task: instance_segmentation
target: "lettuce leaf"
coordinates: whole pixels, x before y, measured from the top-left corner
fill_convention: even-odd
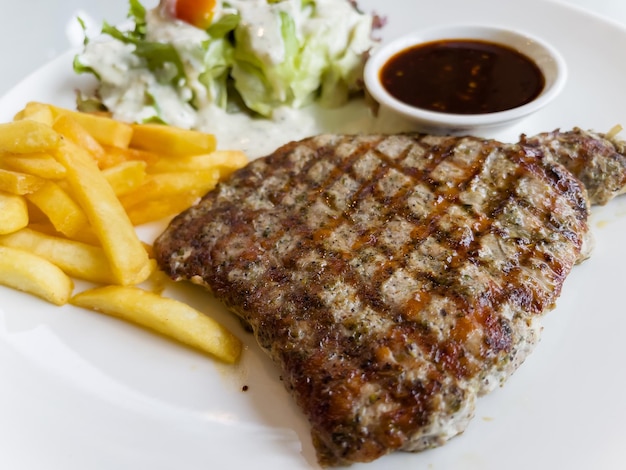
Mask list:
[[[173,66],[175,70],[170,79],[173,84],[177,84],[181,80],[185,80],[186,76],[183,63],[176,49],[172,44],[148,41],[142,37],[138,37],[134,32],[123,32],[104,21],[102,29],[102,33],[110,36],[126,44],[131,44],[135,46],[135,54],[144,60],[147,68],[153,72],[161,72],[167,69],[168,65]]]
[[[147,29],[146,14],[146,10],[144,6],[137,0],[129,0],[129,11],[127,16],[133,20],[135,25],[134,30],[132,34],[137,40],[141,40],[145,39]]]
[[[265,117],[271,117],[275,109],[283,106],[302,107],[314,102],[327,106],[338,106],[346,102],[352,93],[362,87],[363,52],[369,48],[372,22],[370,17],[355,10],[349,0],[217,0],[215,20],[206,30],[206,41],[185,40],[186,35],[198,39],[197,31],[181,29],[181,40],[170,41],[178,31],[165,28],[163,32],[157,28],[162,22],[161,12],[147,12],[139,0],[129,0],[128,16],[135,25],[129,30],[122,30],[103,21],[101,32],[114,40],[117,55],[103,64],[96,48],[91,48],[85,33],[85,49],[94,53],[76,56],[73,65],[76,73],[91,73],[101,82],[94,96],[83,101],[91,106],[99,100],[113,107],[121,106],[128,110],[127,102],[139,110],[138,119],[144,119],[154,110],[155,119],[163,119],[167,107],[182,107],[193,112],[214,105],[225,109],[238,106]],[[160,91],[151,95],[149,89]],[[181,28],[194,28],[190,24]]]
[[[274,63],[265,56],[261,55],[249,45],[253,43],[253,39],[249,37],[250,33],[248,29],[237,29],[235,35],[234,63],[231,73],[234,80],[234,85],[248,108],[264,116],[270,116],[274,108],[289,103],[293,101],[293,91],[290,86],[296,75],[297,56],[300,48],[295,32],[294,20],[283,12],[278,12],[280,24],[280,36],[283,42],[276,47],[283,47],[284,55],[283,60],[278,63]]]
[[[206,31],[212,39],[221,39],[226,37],[230,33],[236,29],[239,24],[241,19],[239,14],[227,14],[209,26]]]
[[[271,116],[274,109],[280,106],[302,107],[316,101],[325,106],[334,107],[344,104],[356,90],[361,89],[362,81],[363,51],[369,48],[371,18],[354,12],[354,18],[330,17],[326,11],[324,18],[316,17],[319,5],[317,0],[284,0],[273,2],[267,0],[269,15],[278,15],[280,27],[280,44],[262,44],[253,37],[248,29],[239,28],[235,30],[233,77],[235,86],[247,106],[252,110],[264,116]],[[270,49],[283,51],[282,61],[275,63],[268,59],[271,55]],[[322,26],[302,28],[302,23],[316,21]],[[298,22],[286,12],[295,7]],[[263,27],[271,26],[273,22],[269,22]],[[288,4],[283,10],[281,3]]]

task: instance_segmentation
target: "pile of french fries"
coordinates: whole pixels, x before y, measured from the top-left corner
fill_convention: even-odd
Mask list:
[[[249,162],[245,154],[237,151],[217,151],[214,135],[154,124],[130,124],[117,121],[105,115],[84,113],[32,101],[11,122],[0,124],[0,284],[32,294],[56,305],[71,304],[124,319],[150,329],[230,363],[238,359],[241,349],[240,341],[212,318],[183,303],[140,286],[157,274],[156,263],[150,257],[150,246],[138,239],[136,226],[174,215],[189,207],[223,178]],[[77,293],[75,280],[87,281],[89,288]]]

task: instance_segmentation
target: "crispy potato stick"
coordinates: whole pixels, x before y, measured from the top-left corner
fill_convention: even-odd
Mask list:
[[[28,224],[30,227],[33,223],[38,224],[46,224],[50,226],[51,230],[55,230],[52,226],[46,215],[37,207],[33,204],[24,196],[22,196],[26,202],[28,210],[29,223]]]
[[[125,161],[136,160],[143,161],[149,165],[153,164],[160,160],[161,156],[157,153],[133,148],[120,148],[108,146],[104,146],[107,156],[105,165],[100,168],[105,168],[116,165]]]
[[[70,237],[56,230],[44,215],[44,220],[35,220],[31,211],[29,211],[30,221],[28,225],[28,228],[46,235],[54,237],[67,239],[94,246],[101,247],[100,241],[90,226],[87,226],[82,230]]]
[[[203,154],[211,152],[216,149],[216,140],[214,135],[191,130],[187,130],[159,124],[133,124],[133,133],[130,146],[144,150],[153,151],[166,156],[179,156]]]
[[[4,191],[12,194],[23,195],[31,193],[41,188],[46,181],[42,178],[24,173],[12,171],[10,170],[0,169],[0,191]]]
[[[0,235],[0,245],[23,250],[44,258],[58,267],[70,276],[92,282],[107,284],[111,284],[116,282],[104,252],[100,247],[49,235],[27,228],[7,235]]]
[[[51,127],[54,121],[54,117],[50,106],[46,104],[34,102],[29,102],[14,118],[14,120],[18,120],[27,119],[39,122],[47,125]]]
[[[99,163],[105,160],[106,154],[104,149],[99,143],[76,119],[69,115],[60,115],[54,120],[53,129],[63,136],[89,152],[98,163],[101,168],[103,166]]]
[[[0,284],[35,295],[57,305],[62,305],[67,303],[72,294],[74,286],[72,279],[68,276],[58,267],[41,257],[24,250],[0,246]]]
[[[62,233],[69,237],[73,236],[88,225],[88,219],[81,207],[57,184],[51,181],[46,181],[41,188],[25,196],[29,201],[43,212],[57,231]]]
[[[199,196],[195,194],[180,194],[173,198],[153,199],[140,202],[127,209],[128,215],[132,223],[136,226],[152,222],[175,215],[187,209],[197,201]]]
[[[39,152],[43,152],[55,149],[59,144],[61,138],[58,133],[47,125],[33,120],[19,120],[0,124],[0,153],[9,153],[18,154]]]
[[[14,232],[27,226],[29,221],[28,208],[25,200],[22,196],[0,192],[0,234],[6,234]]]
[[[135,190],[142,185],[146,177],[146,168],[147,164],[143,161],[135,160],[129,160],[103,170],[101,171],[109,183],[118,197],[131,191]]]
[[[50,154],[44,153],[36,153],[32,154],[26,154],[18,156],[6,154],[0,156],[0,163],[4,168],[19,172],[25,173],[43,178],[56,180],[65,177],[65,168],[53,158]]]
[[[130,125],[113,119],[107,116],[81,112],[49,105],[55,119],[62,115],[66,115],[71,117],[77,121],[82,127],[102,145],[106,145],[123,148],[128,148],[133,131]]]
[[[213,169],[218,169],[220,173],[220,179],[224,178],[234,171],[247,165],[248,161],[246,154],[240,151],[223,150],[219,150],[206,154],[180,157],[176,158],[163,158],[148,167],[148,171],[156,173],[165,172],[199,171]]]
[[[96,233],[109,260],[113,272],[118,282],[123,285],[137,284],[145,280],[150,274],[151,268],[148,256],[119,200],[94,161],[86,151],[70,142],[65,141],[60,145],[56,156],[65,167],[67,171],[67,179],[75,196],[85,212],[93,229]]]
[[[235,363],[241,354],[241,342],[226,329],[210,317],[181,302],[135,287],[107,286],[85,291],[74,296],[70,302],[74,305],[93,310],[129,321],[160,333],[170,338],[214,356],[228,363]]]
[[[218,181],[219,173],[216,169],[207,171],[164,173],[160,173],[148,175],[144,184],[136,190],[121,197],[120,197],[121,204],[127,209],[131,209],[134,205],[151,200],[162,200],[166,198],[174,198],[184,194],[194,197],[198,197],[203,195],[210,190],[214,188]]]

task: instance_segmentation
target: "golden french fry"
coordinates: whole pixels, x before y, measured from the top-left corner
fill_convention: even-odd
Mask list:
[[[0,284],[35,295],[56,305],[62,305],[67,303],[72,294],[74,286],[72,279],[68,276],[58,267],[41,257],[24,250],[0,246]]]
[[[216,149],[216,140],[214,135],[191,130],[187,130],[159,124],[132,124],[133,132],[130,146],[144,150],[153,151],[166,156],[180,156],[201,154],[211,152]]]
[[[70,276],[92,282],[110,284],[116,281],[111,270],[106,256],[102,248],[72,240],[49,235],[27,228],[7,235],[0,235],[0,245],[12,248],[20,249],[39,256],[47,260],[57,266],[63,271]]]
[[[131,322],[162,334],[170,338],[209,354],[229,363],[237,362],[241,352],[241,342],[231,333],[216,321],[186,304],[136,287],[106,286],[85,291],[74,296],[70,301],[74,305],[93,310]]]
[[[42,187],[26,196],[29,201],[43,212],[57,231],[62,233],[69,237],[73,236],[80,231],[85,229],[88,224],[88,219],[81,207],[57,184],[51,181],[46,181]]]
[[[67,235],[57,231],[52,225],[42,213],[43,218],[34,218],[31,210],[29,210],[30,221],[28,225],[28,228],[46,235],[67,239],[94,246],[101,246],[100,241],[90,226],[88,226],[69,237]],[[35,207],[31,205],[30,209]]]
[[[130,142],[133,131],[131,125],[109,118],[111,117],[90,113],[85,113],[49,105],[56,120],[60,115],[66,115],[71,117],[77,121],[92,136],[102,145],[124,148],[128,147]]]
[[[69,302],[134,322],[230,363],[236,362],[241,352],[241,342],[217,322],[185,304],[136,287],[140,283],[148,280],[162,290],[165,279],[159,278],[155,260],[150,258],[151,247],[140,241],[133,226],[171,216],[182,211],[215,186],[220,178],[247,164],[248,160],[242,152],[216,151],[214,135],[151,124],[133,126],[116,121],[109,116],[82,113],[32,101],[21,111],[10,125],[0,125],[0,283],[38,296],[58,305]],[[109,286],[84,292],[70,300],[74,288],[72,277]]]
[[[54,229],[47,217],[40,209],[33,204],[24,196],[22,196],[26,202],[28,210],[29,223],[28,224],[30,227],[33,223],[38,224],[45,224],[50,225],[52,231]]]
[[[151,200],[162,200],[166,198],[174,198],[183,195],[187,195],[193,197],[199,197],[215,187],[219,178],[219,172],[214,169],[207,171],[164,173],[156,173],[147,176],[145,183],[136,190],[120,197],[120,201],[126,209],[131,209],[134,205]]]
[[[53,125],[53,129],[63,136],[89,152],[98,163],[101,166],[100,162],[104,160],[106,156],[105,150],[103,148],[98,142],[75,118],[69,115],[63,114],[56,118]]]
[[[104,146],[106,153],[105,161],[101,167],[102,168],[106,168],[127,161],[142,161],[149,165],[150,165],[158,161],[161,157],[160,155],[154,152],[132,148],[121,148],[108,146]]]
[[[143,201],[133,205],[127,209],[127,213],[133,225],[137,226],[169,217],[177,214],[187,209],[197,201],[199,196],[194,194],[180,194],[173,198],[153,199]]]
[[[148,256],[119,200],[92,158],[85,150],[70,142],[63,141],[59,147],[55,157],[65,166],[67,173],[67,180],[71,187],[75,197],[85,212],[92,227],[99,239],[110,263],[113,272],[118,282],[123,285],[137,284],[143,281],[149,276],[151,268]]]
[[[17,154],[43,152],[55,149],[59,144],[61,138],[58,133],[47,125],[33,120],[26,119],[0,124],[0,153],[10,153]]]
[[[6,154],[0,156],[0,163],[4,168],[23,173],[25,173],[43,178],[56,180],[65,177],[65,168],[60,164],[48,153],[33,153],[35,154],[13,155]]]
[[[31,193],[42,187],[46,180],[36,176],[24,173],[4,169],[0,169],[0,191],[2,191],[18,195],[23,195]]]
[[[126,156],[126,154],[129,149],[127,148],[122,149],[117,147],[107,146],[102,146],[105,150],[105,155],[98,163],[99,169],[104,169],[112,167],[125,162],[129,160]]]
[[[152,173],[192,171],[199,171],[213,169],[219,169],[221,179],[229,175],[234,171],[247,165],[249,161],[245,153],[240,151],[224,150],[218,150],[207,154],[189,156],[185,156],[174,158],[163,158],[148,166],[148,171]]]
[[[118,197],[134,190],[141,186],[146,177],[146,163],[138,160],[129,160],[103,170],[101,171],[109,183]]]
[[[49,105],[41,103],[34,102],[30,102],[15,116],[14,120],[28,119],[36,121],[47,125],[51,127],[53,123],[54,117],[51,109]]]
[[[14,232],[27,226],[29,221],[28,208],[25,200],[22,196],[0,192],[0,234],[6,234]]]

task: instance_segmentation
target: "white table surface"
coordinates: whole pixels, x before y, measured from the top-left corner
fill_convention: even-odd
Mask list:
[[[23,78],[36,70],[41,66],[70,48],[73,38],[76,42],[77,24],[74,18],[78,15],[85,18],[85,13],[99,25],[105,19],[113,25],[125,19],[128,8],[128,0],[0,0],[0,57],[3,61],[0,76],[0,97],[7,92]],[[626,27],[626,0],[560,0],[565,3],[572,4],[621,23]],[[143,4],[147,7],[157,4],[159,0],[144,0]],[[523,0],[505,0],[509,1],[525,1]]]

